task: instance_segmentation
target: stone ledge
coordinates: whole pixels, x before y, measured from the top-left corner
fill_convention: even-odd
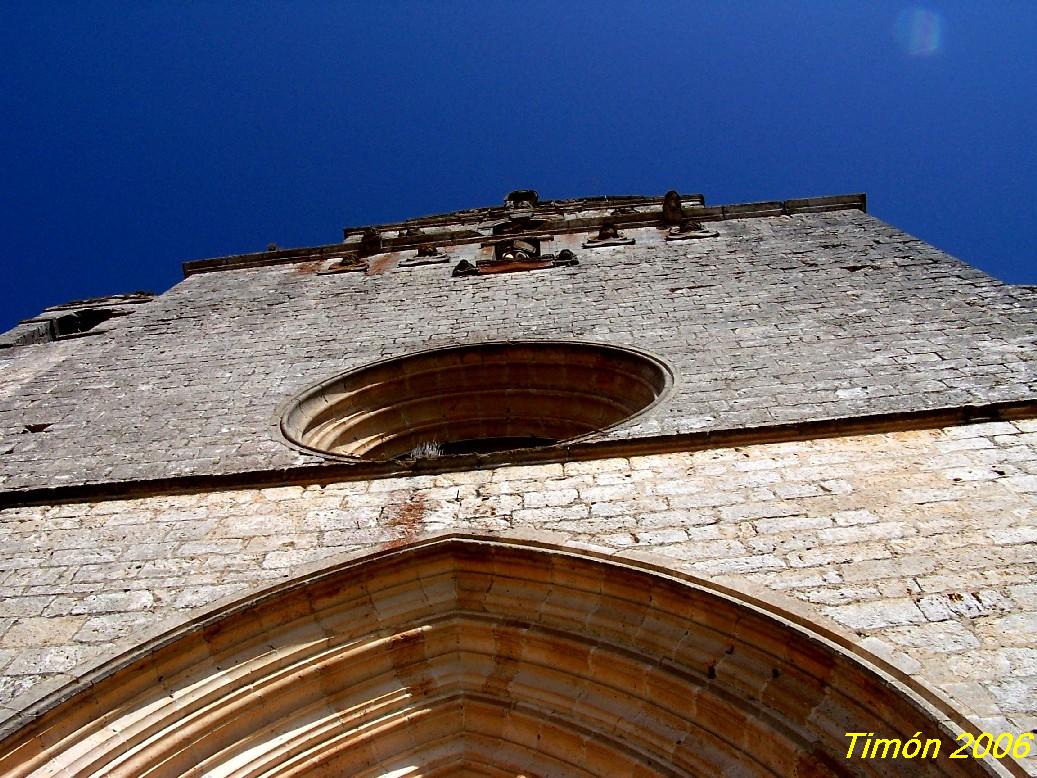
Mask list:
[[[413,476],[516,465],[595,460],[608,458],[695,451],[762,443],[776,443],[885,432],[931,429],[958,425],[1037,417],[1037,400],[881,414],[774,425],[717,430],[636,439],[593,441],[483,454],[468,454],[410,461],[334,462],[274,469],[72,485],[0,491],[0,508],[22,506],[115,500],[135,497],[194,493],[201,490],[221,491],[246,487],[300,485]]]
[[[544,231],[556,234],[567,234],[599,228],[606,223],[628,226],[643,226],[661,222],[661,215],[636,210],[635,206],[662,208],[663,198],[591,198],[563,201],[543,201],[536,209],[560,217],[544,225]],[[701,195],[682,195],[688,217],[701,221],[770,217],[803,213],[815,213],[842,210],[866,210],[866,194],[852,194],[714,206],[705,206]],[[510,217],[506,209],[489,208],[464,211],[360,228],[345,228],[348,236],[368,230],[405,232],[408,228],[437,226],[447,224],[468,226],[462,229],[386,239],[382,242],[382,251],[395,251],[417,247],[432,240],[438,244],[461,245],[484,242],[490,236],[477,229],[471,229],[477,224]],[[357,248],[357,244],[344,242],[292,249],[282,249],[189,261],[182,264],[185,277],[199,273],[326,260]],[[568,214],[611,209],[615,206],[632,208],[629,214],[603,214],[580,218],[567,218]],[[565,213],[552,214],[559,203],[563,204]]]

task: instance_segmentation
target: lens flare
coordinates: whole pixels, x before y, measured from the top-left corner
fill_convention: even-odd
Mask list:
[[[943,19],[937,12],[919,7],[912,7],[902,10],[896,20],[894,30],[896,39],[909,55],[922,57],[933,55],[940,49],[943,23]]]

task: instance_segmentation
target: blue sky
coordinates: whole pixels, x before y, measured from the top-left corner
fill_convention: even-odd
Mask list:
[[[536,2],[339,3],[71,2],[0,2],[0,163],[3,283],[0,287],[0,329],[68,299],[141,289],[161,291],[178,281],[183,260],[338,240],[341,227],[498,203],[509,189],[532,186],[546,199],[596,194],[702,192],[711,204],[866,191],[870,212],[1011,283],[1037,283],[1034,206],[1037,188],[1037,2],[900,3],[896,2]]]

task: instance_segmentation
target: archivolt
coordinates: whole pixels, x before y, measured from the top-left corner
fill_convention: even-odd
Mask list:
[[[845,759],[848,731],[876,733],[876,737],[942,737],[941,758],[907,762],[911,774],[985,774],[1001,768],[974,760],[948,761],[953,733],[937,709],[895,679],[818,634],[732,596],[632,564],[515,543],[454,537],[439,539],[337,567],[250,601],[146,650],[64,701],[0,744],[0,773],[125,776],[412,775],[764,775],[889,774],[892,764],[884,759]]]

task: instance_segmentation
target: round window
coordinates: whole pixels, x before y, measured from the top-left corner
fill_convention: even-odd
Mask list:
[[[426,351],[366,366],[314,386],[295,399],[281,420],[281,431],[288,440],[311,451],[347,458],[386,459],[491,452],[550,445],[575,439],[623,422],[654,404],[672,381],[670,372],[658,359],[629,349],[584,343],[531,341],[491,343]]]

